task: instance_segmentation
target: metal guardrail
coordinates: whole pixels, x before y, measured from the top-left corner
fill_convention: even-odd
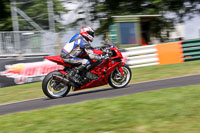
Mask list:
[[[144,46],[128,48],[123,49],[124,52],[122,52],[123,56],[126,57],[127,61],[126,62],[130,67],[131,68],[147,66],[153,65],[157,65],[159,64],[158,61],[159,60],[156,52],[158,50],[155,47],[155,45],[152,45],[148,46]]]

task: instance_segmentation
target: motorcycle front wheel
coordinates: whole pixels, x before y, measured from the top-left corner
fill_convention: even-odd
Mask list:
[[[122,66],[123,71],[123,75],[121,75],[120,71],[116,69],[110,74],[108,81],[110,86],[114,88],[122,88],[126,86],[127,86],[131,79],[132,75],[132,73],[128,65],[123,65],[125,66]]]
[[[57,71],[54,71],[45,76],[45,78],[43,80],[42,85],[42,89],[45,95],[50,98],[53,99],[57,98],[64,97],[69,93],[71,86],[65,85],[64,84],[59,82],[59,81],[53,79],[53,75],[57,75],[62,76],[62,74],[61,73]]]

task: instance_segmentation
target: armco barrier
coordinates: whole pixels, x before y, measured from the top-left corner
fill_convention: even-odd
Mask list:
[[[182,42],[182,47],[184,59],[184,61],[200,60],[200,39],[192,39],[194,40],[189,40]]]
[[[126,63],[132,68],[136,67],[140,67],[145,66],[155,65],[159,64],[158,61],[157,52],[157,48],[156,50],[155,45],[152,45],[148,46],[143,46],[139,47],[125,48],[124,51],[126,52],[122,52],[122,55],[126,57],[127,59]]]
[[[170,64],[180,63],[183,62],[183,54],[182,50],[181,45],[182,42],[172,42],[170,43],[157,44],[156,46],[157,52],[158,53],[159,65]]]
[[[121,53],[126,57],[127,57],[127,62],[126,62],[131,68],[138,67],[153,65],[157,65],[172,64],[179,63],[187,61],[200,60],[200,39],[192,39],[194,40],[190,40],[175,42],[165,43],[153,45],[136,47],[122,49],[126,52]]]
[[[153,45],[136,47],[128,48],[123,49],[124,52],[122,53],[124,57],[128,58],[127,59],[126,63],[132,68],[139,67],[154,65],[172,64],[176,63],[180,63],[184,61],[183,58],[183,54],[181,44],[183,42],[172,42],[170,43],[165,43]]]

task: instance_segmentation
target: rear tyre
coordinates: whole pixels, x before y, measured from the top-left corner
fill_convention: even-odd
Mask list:
[[[124,64],[126,65],[122,66],[123,72],[123,76],[121,76],[121,74],[117,69],[113,71],[110,75],[108,79],[109,85],[114,88],[122,88],[126,86],[127,86],[131,79],[132,75],[132,73],[128,65]]]
[[[64,97],[69,93],[71,86],[67,85],[67,86],[62,83],[61,83],[57,81],[52,78],[53,75],[58,75],[62,76],[62,74],[61,73],[57,71],[54,71],[45,76],[45,78],[43,80],[42,85],[42,89],[45,95],[50,98],[54,99],[57,98]]]

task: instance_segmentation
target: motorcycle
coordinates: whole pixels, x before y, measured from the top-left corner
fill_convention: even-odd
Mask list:
[[[127,86],[131,79],[132,74],[130,69],[128,65],[127,66],[123,60],[124,59],[121,53],[117,47],[110,41],[108,41],[104,44],[105,46],[99,49],[93,49],[93,52],[98,55],[105,55],[109,57],[109,59],[96,61],[97,60],[89,60],[91,61],[91,65],[87,67],[84,71],[82,71],[77,75],[73,75],[76,76],[79,80],[80,78],[80,84],[82,85],[77,85],[77,84],[69,80],[66,75],[75,66],[70,64],[65,64],[60,55],[54,56],[45,56],[46,59],[56,63],[63,66],[64,67],[62,70],[58,70],[51,72],[44,77],[42,84],[42,89],[45,95],[50,98],[54,99],[55,98],[65,97],[69,92],[72,88],[73,91],[83,90],[83,89],[96,87],[108,84],[112,87],[115,88],[122,88],[126,86]],[[81,58],[89,58],[86,53],[81,55]]]

